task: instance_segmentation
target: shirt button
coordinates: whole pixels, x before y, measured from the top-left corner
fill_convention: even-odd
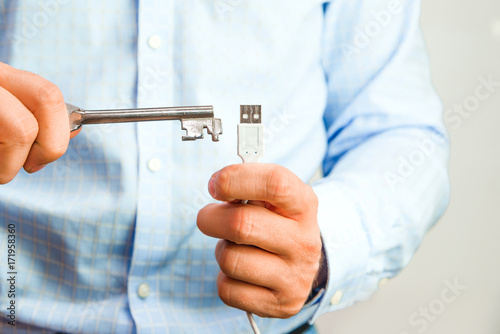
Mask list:
[[[331,299],[331,305],[335,305],[339,304],[343,297],[343,292],[341,290],[337,290],[334,294]]]
[[[379,288],[381,288],[385,286],[389,281],[389,278],[384,278],[380,280],[378,284]]]
[[[160,170],[161,168],[161,162],[158,158],[154,158],[148,161],[148,167],[152,172],[156,172]]]
[[[160,47],[162,42],[161,37],[158,35],[153,35],[148,39],[148,43],[151,48],[156,49]]]
[[[138,293],[139,297],[143,298],[147,298],[150,294],[150,287],[148,284],[144,283],[143,283],[139,285],[138,289]]]

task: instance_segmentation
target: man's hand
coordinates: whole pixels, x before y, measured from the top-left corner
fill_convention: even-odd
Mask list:
[[[225,304],[263,317],[288,318],[298,313],[302,308],[310,292],[320,266],[322,244],[317,220],[318,200],[312,189],[286,168],[277,165],[248,163],[226,167],[213,175],[209,183],[209,192],[215,199],[226,202],[222,204],[210,204],[199,212],[197,222],[199,228],[206,235],[221,239],[216,246],[215,255],[221,270],[218,275],[217,282],[219,296]],[[237,203],[246,199],[250,202],[246,205]]]
[[[31,174],[40,170],[46,165],[54,161],[63,155],[67,149],[70,137],[69,121],[62,93],[56,85],[34,74],[16,69],[0,62],[0,184],[6,184],[14,178],[22,167]],[[77,135],[76,131],[72,136]]]

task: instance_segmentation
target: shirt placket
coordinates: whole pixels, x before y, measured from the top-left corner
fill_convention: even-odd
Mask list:
[[[139,150],[138,175],[137,211],[132,259],[128,280],[128,295],[129,305],[138,333],[148,333],[160,328],[162,333],[168,331],[168,323],[160,303],[159,269],[169,255],[168,228],[171,222],[171,189],[170,185],[171,172],[168,167],[170,160],[172,128],[175,122],[145,122],[137,124],[137,137]],[[138,32],[137,55],[138,70],[137,87],[137,107],[171,106],[175,98],[173,94],[173,51],[171,47],[173,25],[172,14],[173,1],[141,0],[138,4]]]

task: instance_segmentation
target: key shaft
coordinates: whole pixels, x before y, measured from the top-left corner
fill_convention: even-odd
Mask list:
[[[92,110],[86,111],[82,116],[82,124],[100,124],[113,123],[134,122],[160,120],[177,120],[197,118],[213,118],[214,114],[213,107],[209,106],[202,106],[198,107],[180,107],[158,108],[149,108],[128,110],[124,109],[114,110]]]
[[[86,124],[102,124],[149,121],[172,120],[180,120],[182,125],[182,129],[186,130],[186,136],[181,137],[184,141],[200,139],[203,138],[203,129],[206,128],[208,133],[212,135],[213,141],[218,141],[222,130],[221,119],[214,119],[214,113],[213,106],[196,106],[153,108],[125,109],[107,110],[85,110],[70,104],[66,104],[69,116],[71,131],[76,131]]]

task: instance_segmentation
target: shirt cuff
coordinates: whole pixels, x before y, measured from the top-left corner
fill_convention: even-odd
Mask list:
[[[370,253],[370,246],[367,234],[362,222],[362,213],[356,206],[356,198],[340,183],[325,177],[312,186],[319,200],[318,217],[318,222],[322,236],[328,270],[327,273],[326,288],[321,290],[313,300],[309,301],[307,305],[319,304],[308,322],[312,325],[322,314],[338,309],[341,309],[351,305],[357,300],[369,295],[367,289],[363,288],[367,270],[367,266]]]

